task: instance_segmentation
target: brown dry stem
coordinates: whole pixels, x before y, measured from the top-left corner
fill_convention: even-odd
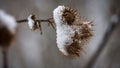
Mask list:
[[[42,28],[41,23],[43,22],[47,22],[48,24],[48,26],[50,26],[55,30],[56,30],[54,25],[54,21],[53,18],[48,18],[50,19],[42,20],[44,19],[40,20],[34,20],[36,21],[35,25],[37,29],[38,27],[40,30],[40,34],[42,34]],[[22,19],[24,20],[18,20],[15,22],[20,23],[28,22],[28,20],[26,19]]]

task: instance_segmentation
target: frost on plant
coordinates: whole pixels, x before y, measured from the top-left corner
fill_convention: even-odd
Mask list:
[[[92,36],[93,35],[92,24],[93,26],[92,22],[84,18],[80,17],[78,13],[76,12],[77,11],[68,7],[62,6],[58,6],[53,12],[53,17],[56,25],[57,41],[57,45],[59,49],[64,55],[69,56],[78,56],[80,55],[80,51],[82,50],[83,45],[85,45]]]
[[[35,15],[32,15],[32,14],[28,16],[28,25],[31,30],[36,30],[38,28],[40,27],[37,27],[36,23],[37,25],[37,23]]]

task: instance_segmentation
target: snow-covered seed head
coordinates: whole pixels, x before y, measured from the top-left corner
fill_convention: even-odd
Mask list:
[[[68,7],[62,6],[58,6],[53,12],[53,18],[55,22],[56,26],[57,38],[57,45],[59,49],[64,55],[69,56],[79,56],[81,51],[82,51],[83,47],[83,44],[84,46],[86,42],[87,43],[93,35],[92,24],[94,24],[90,21],[84,18],[80,17],[76,10],[72,9]]]
[[[16,29],[17,25],[16,21],[14,17],[8,14],[2,10],[0,10],[0,46],[9,46],[13,38],[16,33]]]
[[[36,24],[36,19],[35,15],[32,15],[32,14],[28,16],[28,25],[31,30],[36,30],[38,28]]]
[[[14,34],[16,31],[17,24],[15,18],[12,16],[8,14],[4,11],[0,9],[0,27],[6,27],[10,32]]]
[[[63,12],[62,16],[64,20],[65,20],[68,25],[72,25],[75,20],[76,13],[75,15],[75,13],[76,11],[72,9],[66,7]]]
[[[27,21],[28,19],[28,25],[30,29],[34,31],[34,30],[39,29],[40,29],[40,34],[42,34],[42,32],[41,21],[36,19],[36,16],[31,14],[30,16],[29,14]]]

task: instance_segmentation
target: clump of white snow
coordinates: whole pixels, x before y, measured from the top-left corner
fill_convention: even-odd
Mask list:
[[[90,39],[88,38],[92,36],[92,32],[91,28],[92,30],[92,26],[90,22],[91,21],[89,21],[79,18],[77,14],[73,12],[73,9],[71,9],[67,7],[67,8],[64,6],[58,6],[53,12],[53,17],[56,25],[57,41],[57,45],[59,49],[63,54],[67,56],[70,55],[70,54],[80,56],[78,55],[79,53],[81,48],[80,46],[85,44],[83,44],[85,41],[86,40]],[[66,23],[69,23],[69,21],[66,21],[65,17],[62,15],[66,15],[66,17],[69,17],[70,12],[74,14],[71,16],[75,16],[75,20],[70,25]],[[66,11],[66,14],[63,13]],[[72,18],[72,17],[68,19],[68,20]],[[71,49],[66,49],[69,48]]]
[[[35,20],[34,21],[32,17],[34,16],[32,14],[28,16],[28,25],[31,30],[35,29],[34,28]]]
[[[62,18],[62,15],[65,8],[65,6],[59,6],[53,11],[54,17],[53,15],[54,19],[54,20],[56,24],[57,40],[57,45],[59,49],[64,55],[68,55],[68,54],[66,50],[66,46],[71,44],[73,41],[70,37],[70,35],[74,34],[74,32],[72,28],[67,25],[63,24],[64,22]]]
[[[14,17],[8,14],[4,11],[0,9],[0,27],[4,27],[8,28],[11,32],[11,33],[15,33],[17,25],[16,21]]]

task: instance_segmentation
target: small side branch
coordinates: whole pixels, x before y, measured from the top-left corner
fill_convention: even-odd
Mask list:
[[[32,30],[34,30],[39,28],[40,30],[40,34],[42,34],[42,28],[41,23],[43,22],[47,22],[48,24],[48,26],[50,26],[55,30],[56,30],[54,24],[53,18],[45,19],[47,20],[41,19],[43,20],[36,19],[36,17],[34,16],[30,18],[34,21],[33,25],[35,25],[32,27],[36,28]],[[22,20],[18,20],[15,22],[19,23],[23,23],[28,22],[28,19],[24,19]]]

